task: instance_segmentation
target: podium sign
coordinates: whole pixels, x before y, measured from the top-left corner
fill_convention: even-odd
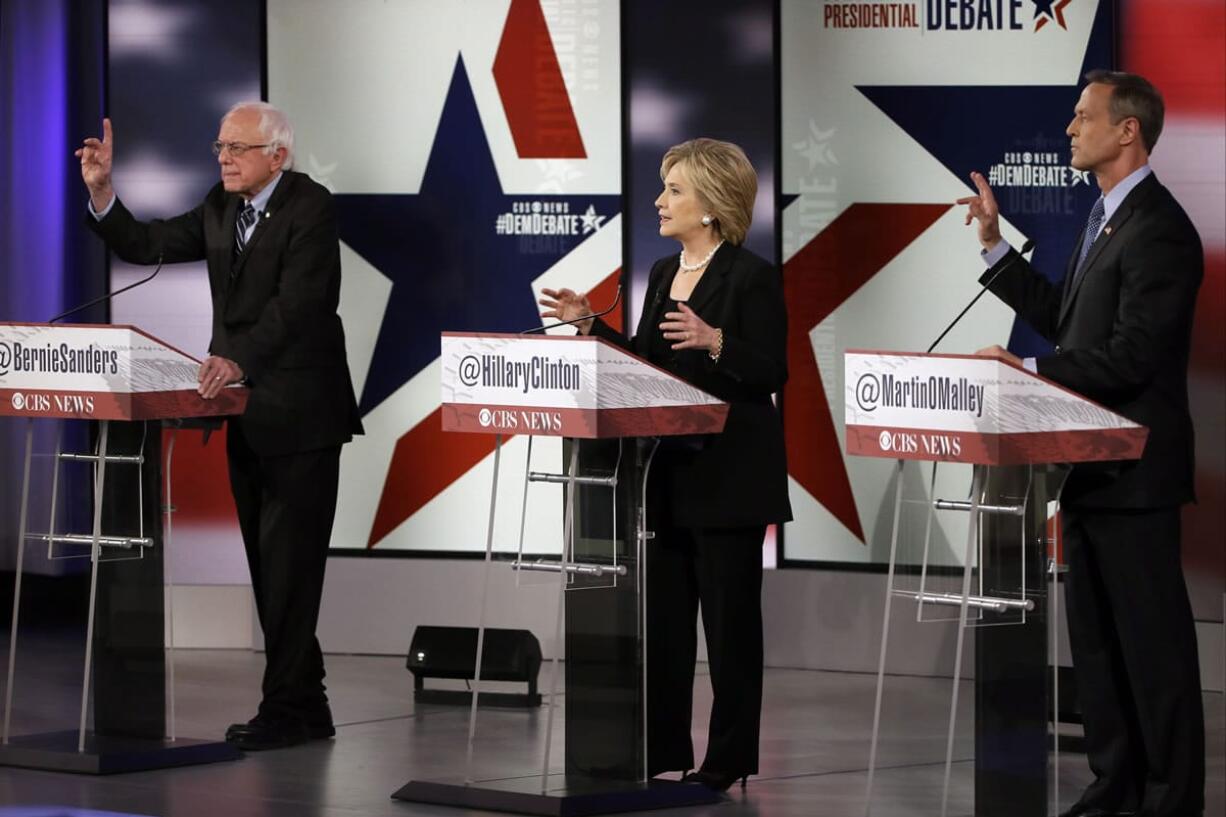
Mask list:
[[[161,420],[243,414],[250,390],[231,385],[210,401],[197,393],[198,360],[131,326],[0,323],[0,416],[26,417],[25,452],[20,483],[16,568],[2,727],[0,731],[0,765],[99,774],[149,769],[238,758],[239,752],[228,744],[177,737],[174,722],[174,683],[166,684],[167,665],[173,678],[173,648],[166,650],[164,619],[167,603],[173,610],[173,582],[167,583],[163,567],[171,546],[170,526],[161,520],[173,510],[168,478],[162,495],[163,466],[169,472],[170,455],[161,463]],[[90,590],[80,711],[77,730],[10,736],[24,555],[27,543],[89,548]],[[29,531],[29,491],[36,421],[42,418],[97,420],[96,444],[90,452],[64,452],[57,441],[52,461],[50,522],[44,532]],[[59,475],[72,462],[92,468],[92,532],[56,531]],[[165,701],[170,692],[170,735],[166,734]],[[122,466],[109,475],[109,465]]]
[[[1149,430],[1053,382],[1004,361],[976,356],[901,354],[853,350],[845,354],[845,435],[847,455],[990,465],[1139,459]]]
[[[893,597],[916,601],[918,622],[926,619],[925,607],[958,607],[957,628],[940,817],[947,815],[966,629],[975,628],[975,813],[1007,816],[1045,814],[1048,770],[1059,766],[1059,757],[1050,761],[1045,744],[1057,707],[1047,710],[1049,689],[1058,696],[1058,681],[1046,682],[1047,656],[1058,653],[1055,627],[1049,644],[1045,625],[1058,619],[1055,569],[1046,569],[1048,506],[1059,497],[1067,469],[1051,466],[1082,462],[1139,459],[1149,436],[1146,428],[1020,366],[992,358],[965,355],[897,353],[850,350],[845,354],[845,442],[848,455],[894,459],[894,507],[866,799],[871,810]],[[922,557],[904,560],[904,587],[896,584],[904,484],[904,460],[933,462],[929,490],[935,490],[937,462],[972,463],[971,488],[965,499],[923,496],[908,503],[925,508]],[[968,514],[959,593],[929,569],[934,512]],[[1007,761],[992,747],[1010,746]],[[1045,570],[1052,584],[1045,595],[1042,585]]]
[[[134,327],[119,325],[64,325],[0,323],[0,416],[91,419],[96,420],[136,420],[242,414],[249,390],[239,387],[226,388],[212,401],[198,396],[196,376],[201,362]]]
[[[670,374],[600,338],[574,336],[516,335],[448,332],[442,334],[442,421],[444,430],[508,435],[523,434],[586,438],[599,438],[717,433],[722,431],[729,406]]]

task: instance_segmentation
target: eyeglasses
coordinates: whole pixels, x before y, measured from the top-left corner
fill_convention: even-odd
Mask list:
[[[228,150],[232,157],[237,157],[243,155],[246,151],[256,148],[265,148],[271,146],[271,143],[257,144],[248,144],[241,142],[232,142],[214,141],[211,146],[213,154],[219,156],[223,150]]]

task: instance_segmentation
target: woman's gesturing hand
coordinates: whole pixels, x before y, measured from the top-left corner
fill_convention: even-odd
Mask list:
[[[706,323],[686,303],[679,303],[678,307],[680,311],[665,313],[663,322],[659,325],[665,339],[674,341],[671,348],[675,350],[690,349],[705,349],[712,353],[716,351],[719,341],[718,331]]]
[[[578,293],[566,288],[555,290],[544,288],[542,292],[543,296],[538,303],[547,309],[541,313],[541,318],[552,318],[564,322],[592,314],[591,304],[586,295]],[[578,328],[581,334],[588,334],[594,321],[589,319],[575,324]]]

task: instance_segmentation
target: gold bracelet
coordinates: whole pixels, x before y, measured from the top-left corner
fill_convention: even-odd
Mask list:
[[[718,362],[722,353],[724,341],[724,337],[722,328],[718,328],[715,330],[716,334],[716,340],[715,349],[709,352],[709,356],[712,361]]]

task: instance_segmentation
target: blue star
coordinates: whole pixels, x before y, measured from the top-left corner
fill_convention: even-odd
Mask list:
[[[539,313],[529,283],[575,248],[586,235],[523,238],[496,234],[497,216],[510,212],[516,203],[555,202],[567,205],[571,214],[582,215],[590,205],[604,218],[620,210],[620,196],[505,195],[502,189],[462,60],[455,68],[419,193],[412,195],[341,194],[336,196],[340,238],[393,283],[359,404],[363,416],[439,356],[441,330],[513,332],[540,325]]]
[[[1035,7],[1034,20],[1045,15],[1050,19],[1054,19],[1054,12],[1052,8],[1053,4],[1057,0],[1031,0]]]
[[[1102,3],[1098,12],[1079,74],[1063,86],[862,86],[857,89],[969,187],[971,170],[986,174],[1009,154],[1021,156],[1015,164],[1038,164],[1025,154],[1057,153],[1055,168],[1067,168],[1070,158],[1066,127],[1079,94],[1079,75],[1090,67],[1111,66],[1112,4]],[[1054,281],[1061,280],[1080,231],[1099,192],[1097,185],[1086,185],[1070,171],[1068,187],[993,186],[1003,216],[1036,243],[1032,264]],[[1051,347],[1024,322],[1015,322],[1008,349],[1022,356],[1044,354]],[[969,247],[967,264],[975,264],[973,246]]]

